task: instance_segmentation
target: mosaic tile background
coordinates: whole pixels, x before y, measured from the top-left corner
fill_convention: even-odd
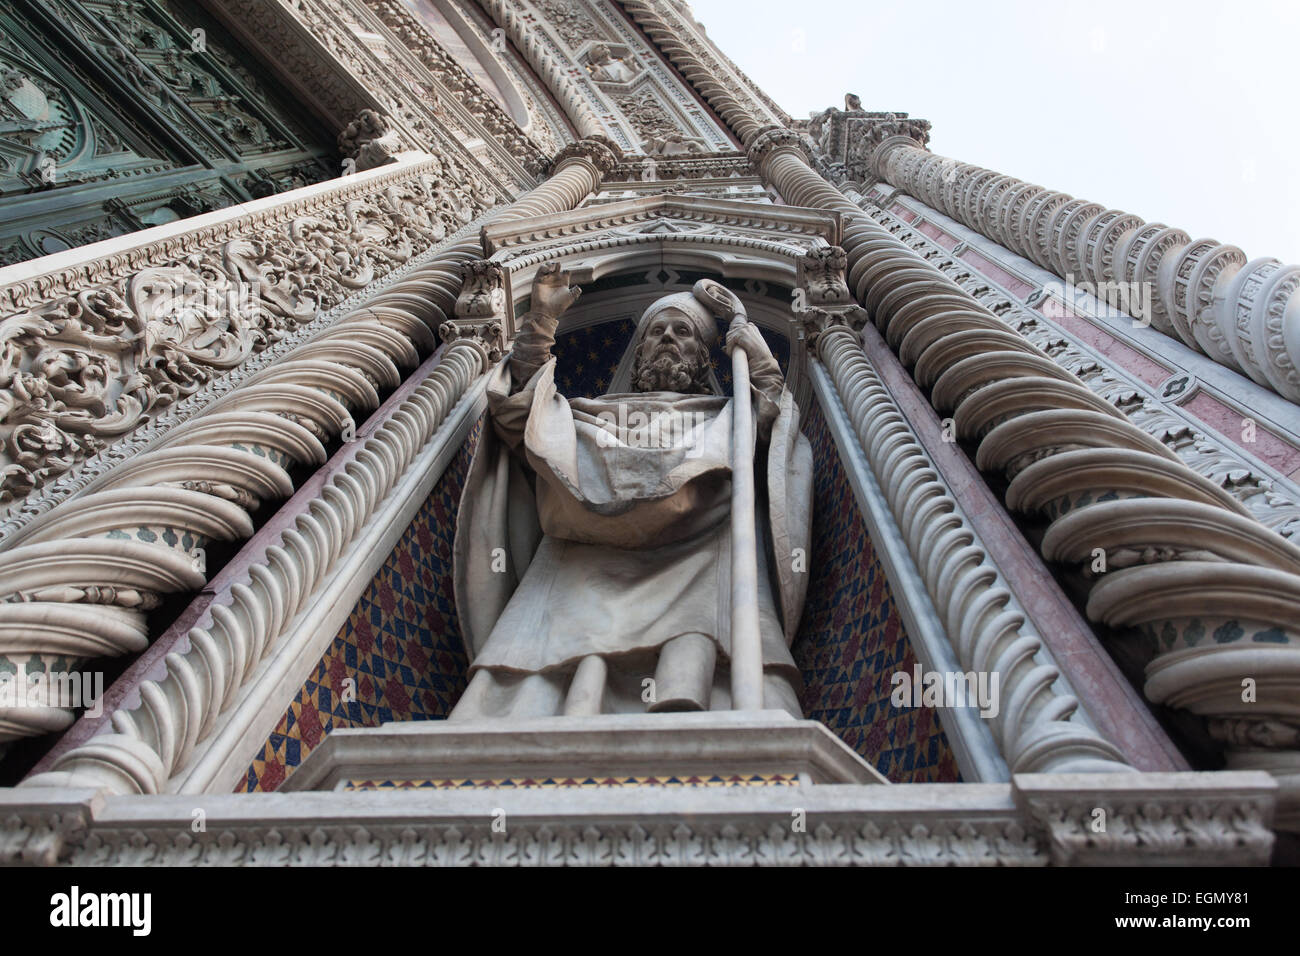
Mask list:
[[[792,649],[806,685],[802,701],[806,716],[821,721],[893,782],[949,782],[961,779],[952,752],[934,709],[894,707],[890,702],[890,676],[901,669],[910,672],[916,662],[883,569],[873,549],[846,474],[819,406],[813,408],[802,426],[813,447],[815,467],[813,545],[809,590],[801,628]]]
[[[389,721],[445,718],[464,688],[468,663],[462,645],[454,603],[451,564],[453,535],[461,491],[482,423],[476,424],[421,509],[359,601],[355,609],[250,766],[236,792],[273,791],[331,730],[341,727],[374,727]],[[341,699],[346,677],[355,680],[355,700],[345,704]]]
[[[623,350],[633,334],[635,323],[629,318],[578,329],[558,336],[552,351],[557,360],[556,381],[564,394],[576,397],[596,397],[607,391],[619,364]],[[721,338],[711,351],[712,362],[719,375],[719,380],[728,395],[731,390],[731,362],[722,347]],[[784,336],[759,328],[783,372],[788,368],[789,344]],[[719,335],[725,337],[726,323],[719,322]]]
[[[245,775],[238,791],[273,790],[334,727],[368,727],[391,721],[445,718],[463,688],[467,666],[454,607],[451,568],[452,538],[460,493],[481,425],[477,425],[382,568]],[[812,574],[804,618],[793,652],[806,683],[803,704],[807,715],[822,722],[894,782],[935,782],[961,779],[935,710],[892,707],[890,675],[915,663],[884,572],[872,548],[855,499],[820,409],[813,408],[803,424],[814,450],[815,475]],[[562,335],[555,348],[559,386],[570,395],[596,396],[606,389],[634,323],[623,319]],[[784,370],[789,347],[780,336],[766,336]],[[338,693],[349,675],[356,680],[356,701],[343,704]],[[720,348],[714,360],[730,368]]]

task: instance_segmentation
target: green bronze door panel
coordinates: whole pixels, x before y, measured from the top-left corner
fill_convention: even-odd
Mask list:
[[[17,0],[0,11],[0,266],[328,179],[339,172],[334,136],[306,113],[226,30],[195,3],[166,0]]]

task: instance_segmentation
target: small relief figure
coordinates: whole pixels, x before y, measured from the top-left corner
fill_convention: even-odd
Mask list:
[[[845,111],[861,111],[862,107],[860,97],[852,93],[845,93]]]
[[[635,74],[622,60],[613,56],[608,45],[602,43],[594,45],[588,56],[589,62],[588,68],[593,78],[598,82],[623,83],[630,82]]]
[[[800,716],[799,673],[789,650],[801,614],[807,578],[803,565],[810,534],[812,458],[808,440],[799,433],[797,409],[776,361],[736,296],[717,282],[701,278],[692,290],[660,297],[644,311],[609,393],[595,399],[567,398],[558,391],[551,351],[560,317],[581,293],[555,263],[541,267],[510,356],[491,373],[487,389],[490,424],[484,428],[462,496],[454,549],[455,602],[471,664],[470,683],[449,719],[517,719],[553,715],[731,709],[732,477],[735,468],[753,469],[757,498],[757,630],[762,706]],[[731,320],[725,348],[743,350],[750,367],[750,396],[756,425],[753,448],[733,448],[733,400],[723,392],[710,360],[710,347],[719,337],[718,319]]]
[[[697,137],[689,137],[679,133],[668,133],[662,136],[652,136],[648,139],[643,141],[643,149],[647,155],[669,157],[704,154],[710,152],[710,148],[704,140]]]
[[[363,109],[338,137],[339,148],[343,155],[355,160],[355,170],[359,172],[396,162],[396,154],[402,151],[402,143],[396,132],[392,131],[386,118],[380,113],[372,109]]]

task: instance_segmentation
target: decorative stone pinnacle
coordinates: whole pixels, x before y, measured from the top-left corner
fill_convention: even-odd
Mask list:
[[[896,145],[906,144],[919,149],[927,149],[931,125],[929,121],[910,117],[904,112],[876,112],[830,108],[808,120],[807,127],[819,157],[832,166],[840,168],[848,179],[860,182],[872,177],[880,177],[878,161]]]

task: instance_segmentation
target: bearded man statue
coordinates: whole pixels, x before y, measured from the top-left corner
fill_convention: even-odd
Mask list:
[[[609,393],[596,399],[566,398],[557,391],[552,347],[560,317],[580,295],[556,264],[541,267],[511,355],[493,371],[486,390],[491,425],[484,427],[462,496],[454,552],[455,602],[471,663],[468,687],[450,716],[451,720],[730,709],[731,485],[732,466],[755,469],[759,583],[757,598],[763,669],[763,706],[800,717],[800,677],[789,650],[804,601],[811,508],[811,449],[798,429],[798,412],[776,361],[736,296],[712,280],[698,281],[692,291],[663,296],[645,310]],[[733,318],[725,342],[727,351],[743,349],[749,362],[755,447],[733,448],[732,399],[723,394],[709,357],[718,336],[717,318]]]

